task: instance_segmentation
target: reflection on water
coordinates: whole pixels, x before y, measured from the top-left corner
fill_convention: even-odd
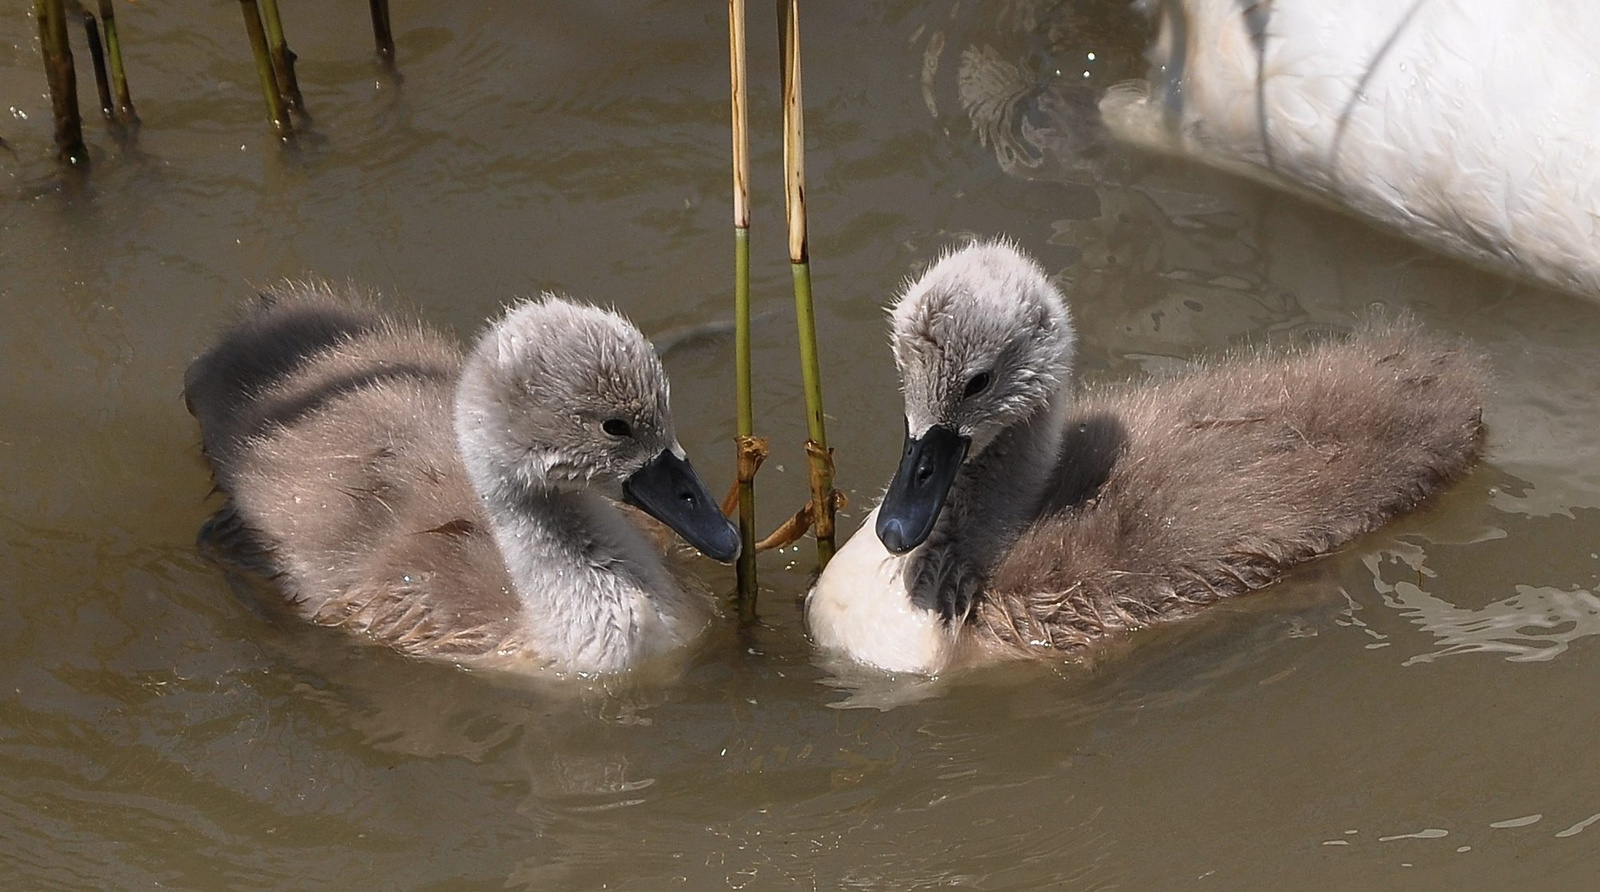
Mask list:
[[[1600,600],[1585,590],[1564,591],[1517,585],[1518,594],[1477,609],[1460,609],[1404,581],[1385,590],[1380,574],[1375,570],[1379,590],[1387,595],[1386,602],[1414,620],[1422,628],[1438,637],[1443,646],[1436,653],[1414,655],[1407,663],[1426,662],[1451,654],[1482,652],[1505,653],[1510,661],[1549,660],[1564,652],[1573,640],[1600,633]]]
[[[1104,130],[1099,122],[1097,100],[1107,86],[1143,73],[1141,46],[1147,28],[1129,5],[1056,3],[1037,0],[1005,0],[974,11],[953,5],[947,22],[939,22],[925,40],[921,74],[924,102],[932,115],[941,116],[940,88],[944,80],[953,78],[956,103],[982,146],[992,149],[999,168],[1014,178],[1093,183],[1119,167],[1108,155]]]
[[[373,92],[360,4],[316,4],[288,11],[319,138],[287,155],[270,143],[229,4],[133,4],[121,18],[145,124],[138,155],[122,153],[90,126],[96,169],[84,189],[64,189],[52,167],[33,25],[23,14],[0,20],[0,133],[15,151],[0,156],[0,881],[5,888],[733,888],[1420,889],[1583,888],[1592,883],[1596,630],[1600,581],[1600,308],[1487,276],[1262,188],[1106,142],[1094,109],[1111,82],[1142,75],[1143,22],[1120,0],[829,4],[805,18],[814,281],[839,482],[862,517],[899,458],[901,407],[880,308],[902,279],[962,233],[1008,233],[1063,281],[1080,324],[1082,377],[1095,382],[1138,376],[1242,343],[1294,341],[1346,328],[1374,307],[1402,308],[1490,350],[1497,371],[1487,464],[1427,509],[1257,595],[1137,638],[1093,665],[1005,667],[935,681],[881,678],[813,660],[794,597],[806,587],[809,546],[764,558],[763,622],[714,634],[678,679],[631,679],[556,689],[408,661],[316,629],[277,628],[250,611],[193,551],[209,485],[180,396],[182,370],[253,283],[309,272],[379,286],[430,320],[469,333],[511,296],[554,287],[620,307],[649,332],[711,332],[728,305],[725,50],[721,10],[674,2],[432,4],[395,2],[404,90]],[[763,527],[805,500],[803,424],[777,181],[780,156],[771,9],[752,6],[757,422],[775,447],[759,483]],[[730,341],[686,338],[667,358],[684,444],[713,487],[731,476]],[[728,570],[703,565],[713,586],[731,588]]]
[[[1470,585],[1464,584],[1456,567],[1446,569],[1446,579],[1429,566],[1429,552],[1415,541],[1396,539],[1380,551],[1361,558],[1384,605],[1432,636],[1431,650],[1409,656],[1403,665],[1425,664],[1447,656],[1486,653],[1502,654],[1511,662],[1547,661],[1564,654],[1575,641],[1600,633],[1600,599],[1588,588],[1530,584],[1516,580],[1522,573],[1513,566],[1510,573],[1492,565]],[[1516,545],[1506,530],[1490,529],[1478,539],[1479,551]],[[1596,579],[1600,561],[1591,553],[1571,555],[1579,562],[1586,556],[1592,565],[1589,579]]]

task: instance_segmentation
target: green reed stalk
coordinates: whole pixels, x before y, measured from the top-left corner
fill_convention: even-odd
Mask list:
[[[34,12],[39,26],[42,53],[51,95],[58,159],[70,165],[88,165],[89,157],[83,139],[73,58],[69,44],[63,0],[34,0]]]
[[[256,0],[240,0],[248,37],[250,41],[263,94],[269,113],[269,119],[279,139],[288,139],[292,134],[292,126],[276,77],[261,16]]]
[[[798,11],[798,0],[777,0],[781,32],[780,49],[783,89],[785,181],[789,249],[794,286],[809,439],[806,446],[809,461],[814,531],[817,541],[819,568],[826,566],[834,552],[834,527],[835,499],[831,450],[827,446],[810,277],[804,182],[803,118]]]
[[[291,113],[309,119],[293,66],[297,56],[288,48],[276,0],[261,0],[262,12],[268,38],[270,54],[276,79],[284,104]]]
[[[736,442],[736,462],[738,485],[739,523],[742,547],[737,566],[737,588],[740,617],[747,622],[756,618],[757,581],[754,477],[766,444],[754,436],[751,376],[751,348],[749,282],[749,149],[747,99],[745,0],[729,0],[730,79],[733,187],[733,214],[735,245],[736,383],[738,434]]]
[[[116,94],[117,112],[120,121],[126,125],[137,126],[139,120],[129,91],[112,0],[99,0],[100,20],[104,35],[111,68],[112,85]]]

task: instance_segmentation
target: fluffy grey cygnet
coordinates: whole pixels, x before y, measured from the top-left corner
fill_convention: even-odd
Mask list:
[[[218,562],[271,579],[299,618],[351,631],[406,653],[467,664],[578,673],[613,673],[684,646],[706,629],[715,613],[711,598],[671,573],[659,529],[617,497],[659,520],[708,555],[726,562],[739,552],[738,536],[690,467],[675,436],[665,374],[650,344],[634,326],[615,313],[549,295],[513,306],[480,336],[467,355],[454,340],[386,313],[364,296],[311,281],[269,288],[186,374],[184,396],[202,431],[204,452],[227,503],[202,531],[202,545]]]
[[[1414,506],[1469,468],[1480,453],[1485,360],[1467,345],[1425,334],[1413,321],[1369,322],[1345,338],[1292,351],[1239,355],[1201,362],[1167,378],[1076,393],[1070,375],[1076,337],[1064,298],[1036,263],[1007,241],[984,241],[950,252],[907,288],[892,309],[892,346],[905,393],[905,454],[881,504],[830,563],[807,598],[808,625],[820,646],[886,671],[934,674],[956,665],[1006,658],[1080,655],[1108,637],[1195,612],[1209,603],[1271,584],[1295,564],[1328,552]]]

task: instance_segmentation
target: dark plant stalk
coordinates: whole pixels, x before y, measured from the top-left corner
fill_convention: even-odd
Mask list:
[[[82,18],[86,41],[90,52],[97,90],[103,116],[108,120],[115,120],[115,110],[113,105],[104,50],[102,46],[98,23],[91,12],[79,5],[77,10]]]
[[[369,0],[370,9],[377,55],[386,72],[392,76],[397,76],[395,54],[388,0]]]
[[[831,451],[827,445],[809,265],[804,176],[804,134],[798,12],[798,0],[778,0],[783,97],[785,174],[788,241],[794,287],[809,440],[805,443],[809,462],[814,531],[817,541],[819,569],[826,566],[834,552],[834,519],[836,503],[833,482],[834,471]]]
[[[104,32],[107,52],[110,60],[112,84],[116,94],[117,112],[123,124],[130,126],[137,126],[139,120],[129,91],[112,0],[99,0],[100,21]]]
[[[288,48],[276,0],[261,0],[261,9],[266,31],[275,76],[284,104],[291,113],[309,120],[303,96],[299,87],[294,67],[297,56]]]
[[[63,0],[34,0],[34,11],[40,30],[41,48],[51,95],[58,159],[70,165],[79,166],[88,164],[89,156],[83,141],[73,59],[68,38]]]
[[[279,139],[288,139],[292,134],[292,125],[287,112],[282,94],[277,83],[260,12],[256,0],[240,0],[248,37],[250,41],[263,94],[269,113],[269,119]]]

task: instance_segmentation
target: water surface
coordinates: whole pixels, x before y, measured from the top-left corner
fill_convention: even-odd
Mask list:
[[[724,319],[731,301],[724,7],[717,3],[394,3],[402,88],[376,77],[362,3],[290,5],[285,12],[317,133],[288,152],[268,137],[234,2],[121,5],[133,90],[146,123],[136,149],[122,149],[90,118],[93,175],[75,184],[54,171],[33,22],[16,8],[0,25],[0,288],[0,885],[18,889],[982,888],[1303,890],[1580,888],[1591,882],[1600,833],[1600,769],[1595,768],[1600,572],[1600,307],[1474,271],[1336,215],[1218,174],[1107,145],[1095,125],[1094,100],[1109,83],[1142,73],[1143,24],[1118,3],[805,3],[812,251],[829,420],[854,527],[896,463],[902,424],[881,309],[905,276],[966,233],[1008,233],[1038,255],[1068,291],[1081,326],[1081,373],[1094,382],[1138,376],[1238,344],[1296,341],[1346,329],[1375,308],[1402,309],[1483,345],[1496,363],[1485,465],[1432,505],[1261,594],[1145,636],[1097,666],[1004,667],[930,683],[865,679],[815,661],[795,601],[806,585],[810,548],[763,557],[762,624],[715,634],[677,682],[626,680],[560,693],[407,661],[315,630],[276,627],[248,610],[192,547],[210,487],[181,398],[181,372],[254,284],[308,273],[375,286],[435,323],[469,333],[511,296],[555,288],[621,308],[652,334]],[[751,6],[758,426],[776,445],[759,487],[764,527],[804,499],[802,412],[781,221],[774,24],[765,5]],[[731,343],[688,342],[668,358],[683,441],[714,488],[731,476]]]

